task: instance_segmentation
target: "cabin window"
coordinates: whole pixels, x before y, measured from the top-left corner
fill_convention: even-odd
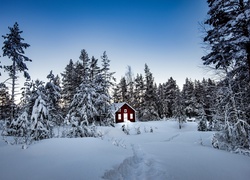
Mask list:
[[[118,120],[121,120],[121,114],[118,114]]]
[[[133,113],[130,114],[130,118],[132,121],[133,117]]]
[[[128,112],[127,111],[127,109],[124,109],[124,113]]]

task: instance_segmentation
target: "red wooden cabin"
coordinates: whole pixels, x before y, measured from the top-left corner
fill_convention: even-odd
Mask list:
[[[130,121],[131,122],[135,122],[136,118],[136,113],[135,109],[131,107],[128,103],[122,102],[124,103],[113,103],[111,107],[112,107],[112,112],[114,116],[115,122],[118,123]]]

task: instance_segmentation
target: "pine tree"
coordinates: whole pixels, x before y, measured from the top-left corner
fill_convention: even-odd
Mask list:
[[[197,110],[198,126],[198,131],[207,131],[207,119],[205,113],[205,96],[206,96],[205,92],[205,88],[202,83],[199,80],[194,82],[195,86],[194,93],[197,104],[196,105]]]
[[[217,87],[215,82],[210,79],[207,80],[203,79],[202,83],[204,90],[204,95],[203,93],[204,99],[204,109],[206,118],[209,124],[208,129],[209,130],[213,130],[213,123],[214,125],[213,118],[215,113],[215,109],[214,106],[216,103],[216,91]]]
[[[121,100],[120,91],[119,84],[115,84],[113,88],[112,97],[113,102],[116,103],[123,102]]]
[[[159,116],[161,119],[166,117],[165,114],[166,116],[165,109],[166,111],[165,107],[167,106],[164,106],[165,97],[164,94],[164,84],[159,84],[157,91],[157,100],[158,98],[157,103],[158,101],[157,106]]]
[[[177,88],[178,88],[175,80],[171,77],[170,77],[167,82],[163,85],[163,101],[164,105],[163,106],[164,112],[164,116],[167,117],[173,117],[174,105],[173,107],[177,94]]]
[[[189,118],[193,117],[197,115],[197,104],[196,99],[194,93],[194,85],[192,81],[187,78],[186,77],[186,81],[184,85],[183,84],[182,95],[184,108],[186,116]]]
[[[218,0],[208,0],[208,4],[210,9],[208,12],[209,18],[204,23],[212,27],[207,33],[203,41],[209,43],[210,50],[212,51],[202,58],[205,65],[209,65],[212,63],[216,65],[216,68],[227,66],[236,63],[235,65],[242,70],[247,68],[250,74],[250,47],[249,49],[250,41],[249,29],[250,13],[249,0],[234,0],[230,1]],[[242,67],[246,65],[246,68]]]
[[[159,117],[157,109],[157,105],[156,100],[157,102],[156,88],[154,85],[154,79],[152,74],[149,69],[146,63],[145,66],[145,70],[144,68],[145,74],[145,93],[143,99],[143,108],[141,112],[142,114],[141,120],[146,121],[151,120],[155,120],[159,119]]]
[[[32,86],[32,82],[31,84],[28,80],[24,85],[26,86],[22,88],[22,94],[20,106],[21,107],[17,116],[17,118],[13,119],[10,124],[3,129],[2,134],[4,136],[9,135],[13,136],[15,145],[16,144],[23,144],[23,148],[25,147],[31,143],[30,132],[30,123],[31,125],[30,116],[30,109],[29,105],[31,104],[29,101],[31,93],[30,89]],[[10,143],[13,144],[13,142]]]
[[[30,129],[30,133],[31,139],[36,141],[39,140],[52,137],[52,128],[53,126],[51,121],[49,121],[49,120],[48,97],[47,99],[45,88],[42,81],[36,80],[34,83],[31,98],[31,102],[34,102],[32,109]]]
[[[173,117],[177,119],[179,123],[179,128],[181,129],[182,126],[181,126],[185,120],[186,118],[186,116],[184,108],[184,104],[182,95],[184,95],[179,91],[181,90],[177,87],[176,93],[176,97],[175,98],[173,108],[174,106],[173,113]]]
[[[144,95],[145,91],[145,86],[144,79],[142,74],[137,74],[137,75],[134,81],[135,82],[134,85],[135,86],[134,93],[134,104],[133,102],[134,106],[133,106],[137,111],[137,115],[138,119],[141,119],[142,118],[143,102]]]
[[[52,137],[52,123],[48,120],[49,114],[48,108],[47,101],[48,103],[47,97],[45,94],[45,89],[42,81],[37,80],[34,82],[25,82],[25,86],[22,93],[23,97],[21,99],[21,105],[22,107],[19,114],[17,118],[13,120],[7,130],[7,134],[15,136],[16,143],[25,143],[26,145],[30,144],[33,140],[37,141],[46,138]]]
[[[64,115],[66,115],[69,109],[70,103],[72,102],[74,95],[76,92],[78,85],[75,81],[77,78],[77,73],[75,69],[74,64],[72,60],[71,59],[69,63],[66,67],[64,72],[62,74],[61,72],[62,80],[62,93],[63,103],[64,111]]]
[[[127,83],[128,89],[128,98],[126,102],[127,102],[132,106],[134,106],[134,102],[135,104],[134,99],[134,77],[131,66],[127,66],[127,70],[125,74],[125,78]]]
[[[103,112],[101,112],[104,115],[102,124],[109,125],[109,124],[113,124],[113,117],[111,109],[111,98],[110,91],[114,85],[115,80],[117,80],[114,77],[115,72],[110,72],[110,60],[107,55],[105,50],[102,56],[101,55],[102,63],[102,67],[100,72],[103,82],[104,83],[99,83],[99,86],[100,88],[98,92],[103,96],[103,102],[104,108]],[[100,114],[100,112],[98,113]]]
[[[89,67],[90,63],[90,60],[87,53],[85,49],[81,50],[81,53],[79,58],[80,62],[78,68],[80,69],[77,71],[79,75],[80,83],[84,82],[87,83],[89,82],[90,78],[90,71]]]
[[[51,70],[50,73],[47,77],[49,80],[50,81],[46,83],[45,88],[46,93],[48,101],[48,105],[49,115],[48,119],[54,123],[54,125],[61,125],[63,121],[63,119],[61,109],[59,104],[61,99],[61,95],[60,80],[58,75],[56,76],[55,77]]]
[[[30,79],[30,77],[27,71],[28,69],[25,63],[25,61],[32,61],[28,57],[23,54],[25,54],[24,49],[28,48],[30,45],[22,41],[24,40],[21,36],[22,31],[19,30],[19,26],[17,22],[16,22],[13,27],[9,27],[10,33],[5,36],[1,36],[6,40],[3,42],[4,46],[2,48],[3,52],[3,56],[7,56],[12,61],[12,65],[6,66],[4,66],[4,69],[9,72],[9,75],[12,80],[11,101],[12,108],[11,111],[11,119],[12,121],[15,117],[14,111],[15,105],[15,91],[17,75],[18,72],[23,72],[25,78]]]
[[[1,83],[0,84],[0,120],[8,119],[10,118],[11,106],[10,96],[8,91],[8,87],[5,84]]]
[[[90,72],[89,71],[90,75],[90,81],[91,81],[93,82],[97,76],[99,73],[100,75],[100,67],[98,65],[98,59],[96,59],[93,55],[90,62],[90,68],[89,66]]]
[[[120,81],[119,86],[120,92],[121,102],[129,102],[129,98],[128,87],[127,82],[125,78],[126,77],[122,77]]]

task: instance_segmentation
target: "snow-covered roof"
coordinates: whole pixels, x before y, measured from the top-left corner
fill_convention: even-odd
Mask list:
[[[122,102],[120,103],[115,103],[111,104],[111,112],[114,114],[124,105],[126,104],[135,111],[137,111],[127,103],[126,102]]]

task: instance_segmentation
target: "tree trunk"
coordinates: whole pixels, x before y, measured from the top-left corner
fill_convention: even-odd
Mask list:
[[[249,79],[250,81],[250,43],[248,43],[247,46],[246,50],[247,54],[247,59],[248,67]]]
[[[13,64],[12,71],[13,69],[12,76],[12,87],[11,102],[11,122],[14,118],[15,113],[14,115],[15,107],[15,88],[16,72],[16,64],[15,60],[13,60]]]

